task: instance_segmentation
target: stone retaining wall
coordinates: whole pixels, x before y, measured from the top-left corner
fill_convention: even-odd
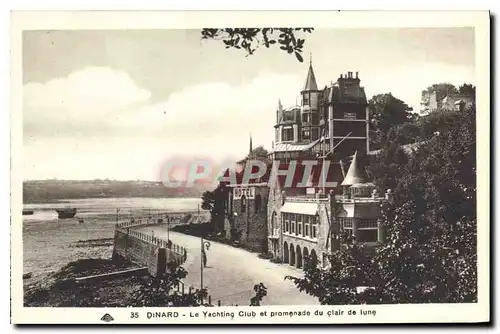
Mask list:
[[[151,235],[134,230],[132,227],[154,225],[146,222],[141,224],[134,222],[125,222],[117,225],[115,229],[114,240],[113,258],[121,258],[132,262],[140,266],[148,267],[148,271],[154,276],[168,271],[168,263],[173,262],[180,264],[184,263],[187,257],[187,253],[186,249],[180,246],[158,238]]]

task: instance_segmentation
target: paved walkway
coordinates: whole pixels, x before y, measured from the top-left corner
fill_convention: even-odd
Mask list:
[[[204,286],[212,297],[212,303],[216,304],[219,299],[223,305],[249,305],[251,297],[255,295],[253,289],[254,285],[262,282],[267,288],[268,295],[263,300],[262,305],[319,305],[317,299],[299,291],[291,281],[283,279],[287,275],[298,277],[303,275],[302,271],[284,264],[276,264],[264,259],[260,259],[257,254],[216,242],[210,241],[211,245],[207,255],[207,268],[203,269]],[[189,256],[183,266],[188,271],[188,275],[184,280],[187,285],[200,286],[201,266],[201,242],[200,238],[170,231],[170,238],[172,242],[186,248]],[[145,233],[152,233],[159,238],[167,239],[167,226],[163,225],[139,227],[136,229]]]

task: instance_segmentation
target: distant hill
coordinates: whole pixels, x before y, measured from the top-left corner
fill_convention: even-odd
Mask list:
[[[168,198],[181,197],[190,197],[195,198],[200,197],[204,191],[213,189],[213,185],[201,183],[189,188],[183,187],[171,188],[166,186],[160,182],[142,181],[126,181],[104,180],[50,180],[32,180],[23,182],[23,203],[39,203],[48,202],[56,200],[69,199],[96,198],[123,197],[164,197]]]

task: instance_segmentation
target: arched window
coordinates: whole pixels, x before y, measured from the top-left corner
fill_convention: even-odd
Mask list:
[[[259,194],[258,193],[255,197],[255,212],[260,212],[261,206],[262,202],[261,204],[262,199],[261,201],[261,195]]]
[[[242,213],[246,212],[246,197],[244,194],[241,198],[241,211]]]

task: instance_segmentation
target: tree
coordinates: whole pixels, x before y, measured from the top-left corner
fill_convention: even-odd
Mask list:
[[[224,218],[225,206],[224,206],[226,198],[228,194],[227,188],[223,185],[219,184],[213,191],[205,191],[202,195],[202,201],[201,205],[202,209],[209,211],[211,215],[212,227],[216,226],[220,226],[221,222],[223,222]]]
[[[250,305],[251,306],[260,306],[261,303],[263,298],[267,295],[267,290],[266,286],[262,283],[261,283],[254,285],[255,296],[251,298]]]
[[[474,85],[465,83],[464,84],[459,86],[458,91],[459,94],[468,96],[475,97],[476,89],[476,88]]]
[[[369,107],[370,119],[371,143],[373,148],[381,148],[386,141],[389,130],[394,126],[414,121],[418,116],[410,111],[413,109],[401,100],[396,98],[390,93],[374,95],[368,103]]]
[[[399,145],[397,142],[393,142],[387,141],[385,146],[378,155],[374,156],[368,168],[369,173],[372,177],[374,183],[386,189],[395,189],[399,180],[404,172],[404,168],[408,162],[408,158],[404,150]]]
[[[289,277],[299,289],[317,297],[322,304],[403,303],[456,303],[477,301],[477,259],[475,113],[475,106],[462,112],[456,111],[445,114],[447,119],[439,133],[426,140],[406,161],[399,162],[398,178],[392,180],[378,179],[378,184],[382,189],[394,182],[395,203],[383,203],[381,220],[386,232],[386,241],[374,249],[372,256],[361,244],[354,244],[348,240],[343,248],[331,255],[331,269],[325,270],[312,264],[305,267],[304,278]],[[398,164],[396,154],[393,163]],[[389,163],[391,156],[385,157]]]
[[[311,33],[314,28],[225,28],[221,29],[215,28],[204,28],[201,32],[202,39],[208,39],[221,40],[224,44],[226,48],[232,48],[242,50],[246,52],[246,56],[253,55],[258,48],[262,46],[269,48],[273,46],[278,46],[281,50],[285,51],[289,54],[294,54],[299,62],[303,62],[303,56],[301,55],[306,40],[297,36],[301,33]]]
[[[260,157],[264,158],[268,158],[267,157],[269,153],[261,144],[260,146],[259,146],[252,150],[252,155],[254,158],[258,158]],[[250,156],[251,155],[247,155],[247,160]]]
[[[199,289],[191,290],[187,293],[175,291],[175,287],[187,276],[187,271],[182,267],[172,262],[168,264],[169,272],[158,277],[149,276],[144,279],[139,289],[133,293],[130,299],[130,306],[135,307],[169,307],[192,306],[201,306],[202,300],[206,299],[207,293],[207,289]]]

